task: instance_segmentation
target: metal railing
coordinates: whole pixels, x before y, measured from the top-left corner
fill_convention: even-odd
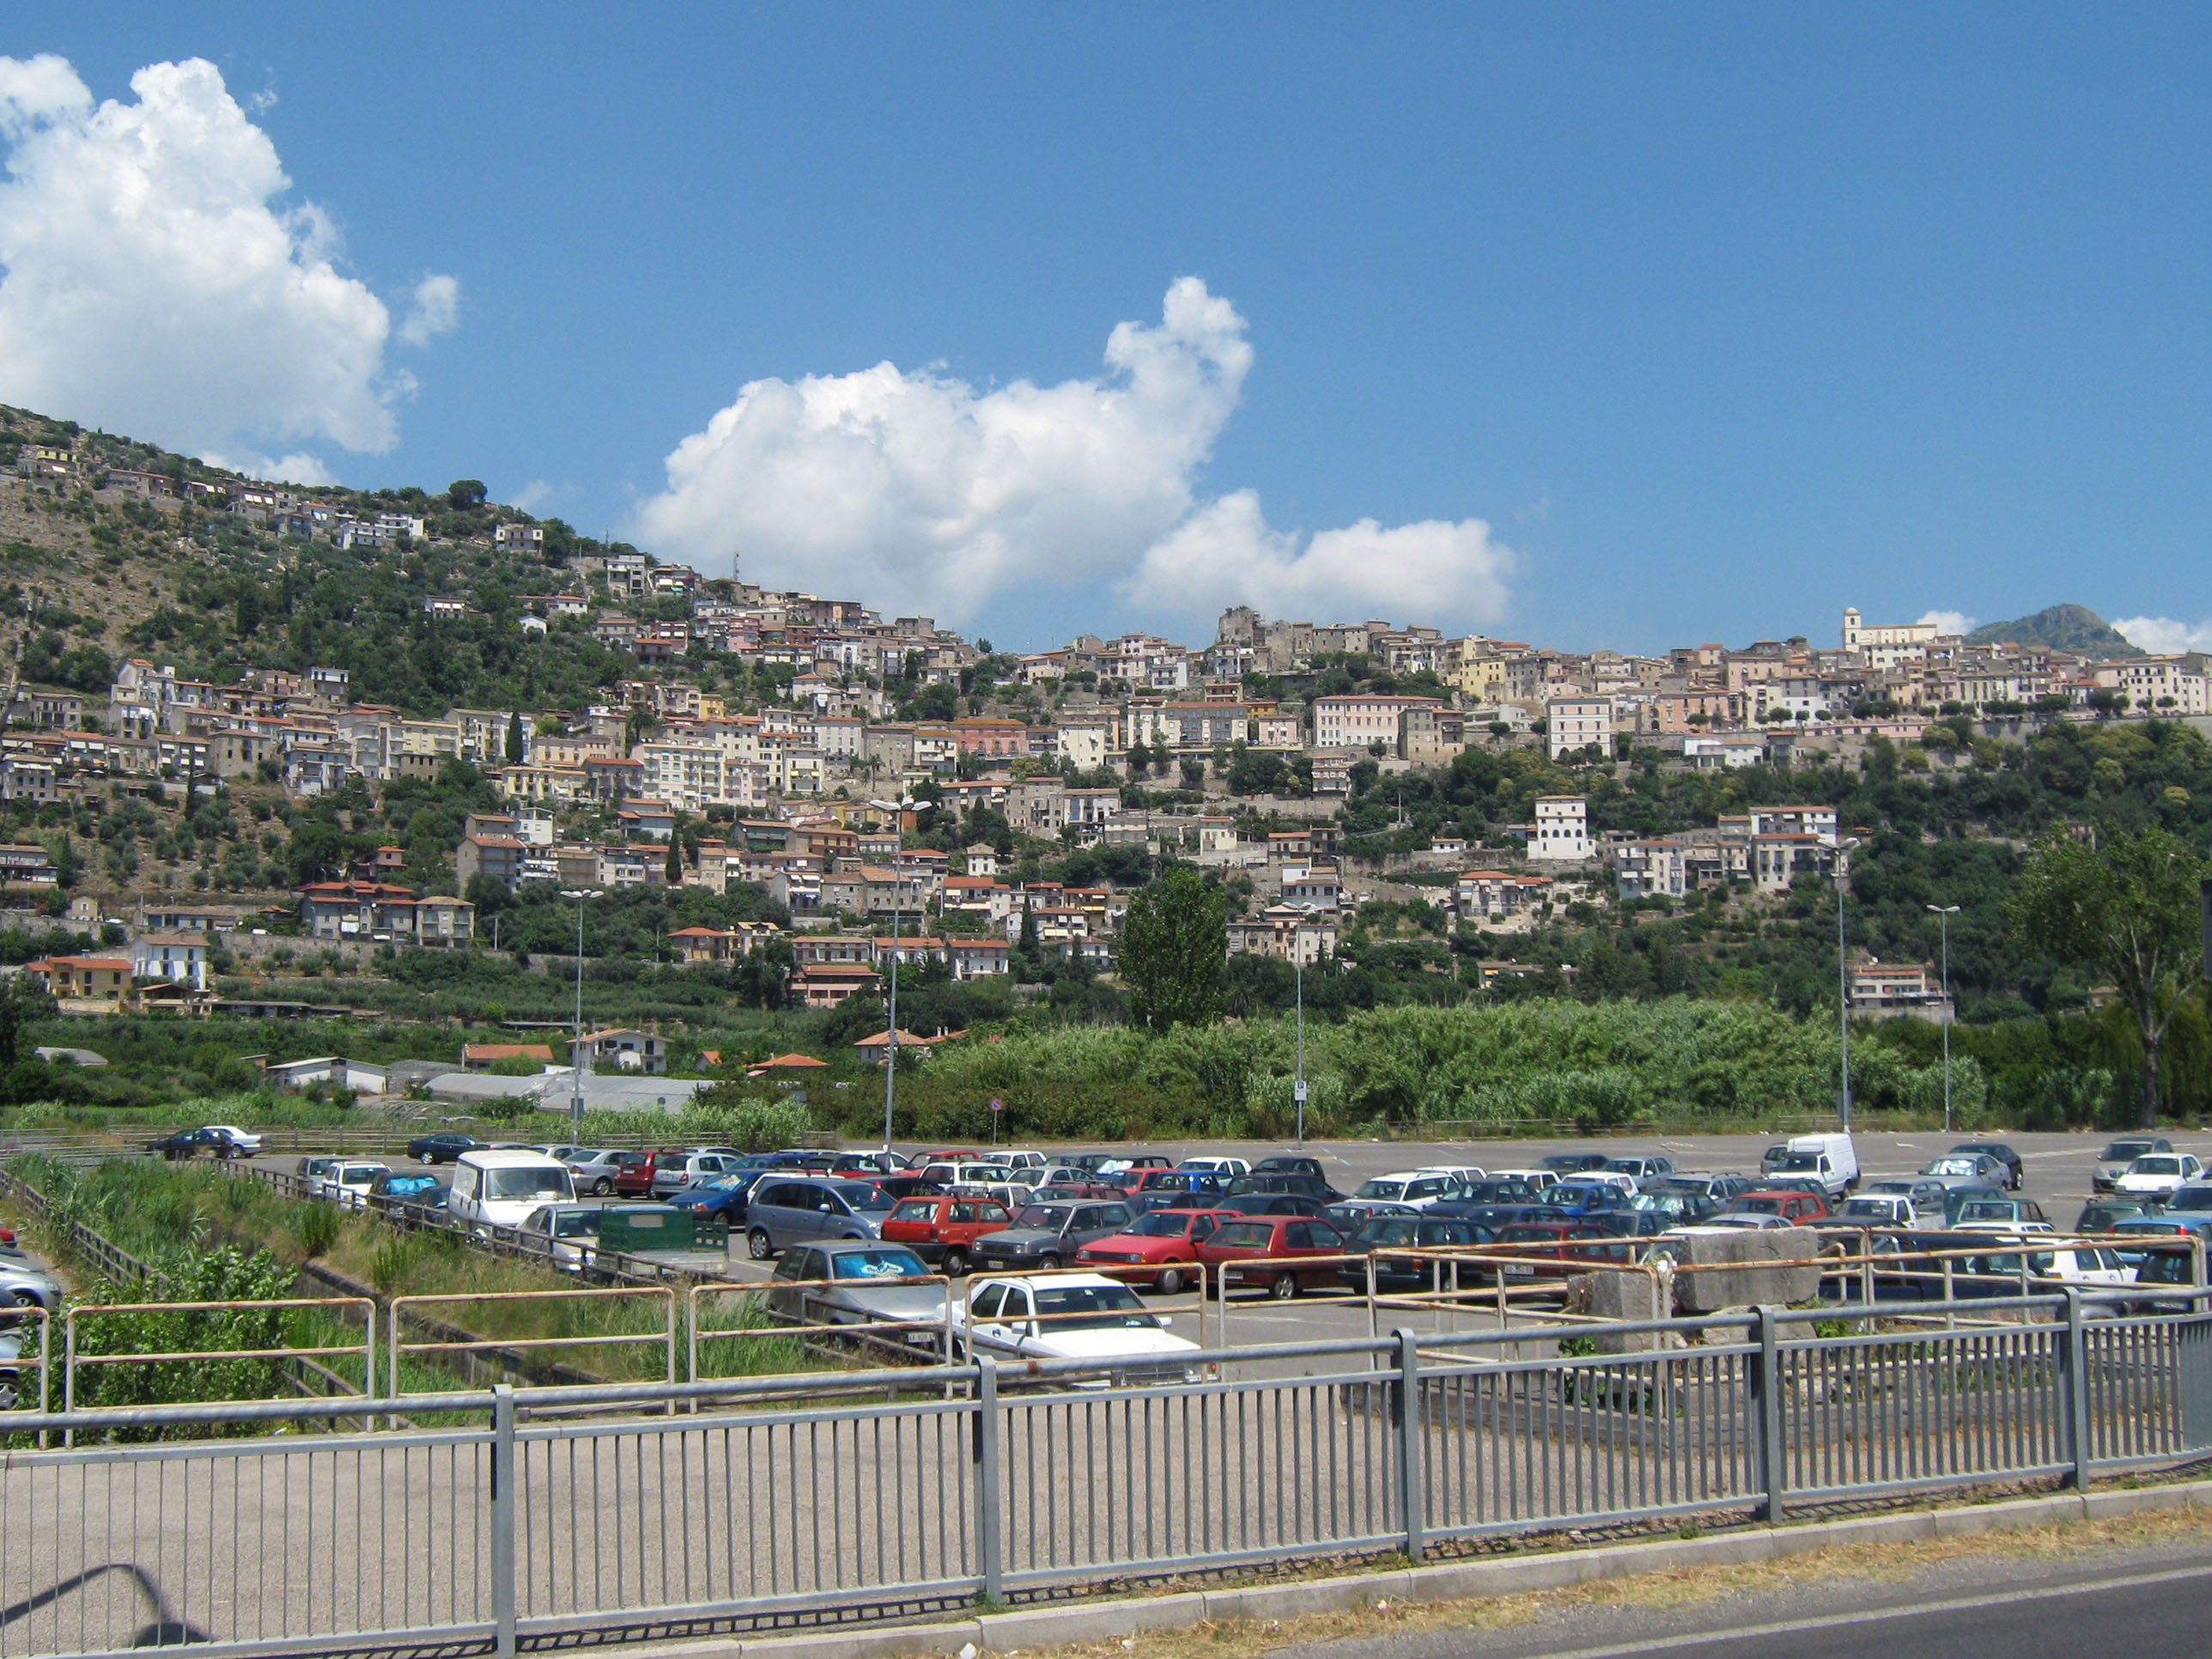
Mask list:
[[[2014,1323],[1893,1329],[1881,1309],[1778,1310],[1607,1327],[1632,1352],[1561,1354],[1591,1333],[1587,1323],[1198,1352],[1200,1376],[1103,1388],[1098,1362],[1036,1360],[1015,1392],[997,1364],[592,1387],[483,1389],[349,1401],[345,1418],[400,1423],[382,1432],[312,1433],[330,1401],[9,1413],[0,1425],[15,1448],[0,1465],[0,1656],[90,1655],[192,1639],[208,1655],[478,1642],[508,1655],[524,1643],[715,1620],[752,1629],[954,1607],[1014,1594],[1270,1562],[1395,1553],[1413,1560],[1480,1536],[1728,1514],[1779,1517],[1794,1504],[2037,1480],[2069,1483],[2212,1457],[2212,1312],[2142,1317],[2075,1293],[1959,1304],[1961,1314],[2012,1313]],[[1305,1374],[1262,1376],[1256,1367],[1290,1361]]]

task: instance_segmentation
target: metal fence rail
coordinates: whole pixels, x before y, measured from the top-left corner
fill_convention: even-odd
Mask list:
[[[1729,1510],[1778,1516],[1790,1503],[2154,1467],[2212,1456],[2212,1313],[2140,1316],[2078,1293],[1919,1307],[1966,1322],[1901,1327],[1881,1311],[1780,1310],[1594,1328],[1585,1323],[1184,1352],[1148,1382],[1109,1362],[1050,1361],[575,1388],[500,1389],[349,1401],[345,1422],[398,1424],[391,1432],[312,1432],[331,1419],[327,1401],[15,1413],[0,1417],[0,1659],[113,1654],[143,1640],[219,1656],[478,1641],[510,1654],[522,1643],[691,1620],[842,1617],[1241,1563],[1397,1551],[1416,1560],[1443,1540]],[[1237,1368],[1301,1361],[1308,1375],[1262,1376]]]

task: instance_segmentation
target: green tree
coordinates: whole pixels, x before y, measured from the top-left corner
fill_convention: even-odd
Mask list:
[[[1121,976],[1130,991],[1134,1021],[1160,1031],[1177,1024],[1209,1025],[1221,1014],[1226,945],[1227,899],[1223,889],[1207,884],[1194,869],[1178,866],[1133,896],[1125,919],[1121,955]]]
[[[449,487],[447,495],[447,502],[453,510],[461,511],[481,507],[487,497],[487,487],[483,482],[471,479],[455,480]]]
[[[2144,1128],[2155,1127],[2159,1105],[2160,1048],[2182,1000],[2202,943],[2202,888],[2206,866],[2186,842],[2154,826],[2135,835],[2112,833],[2097,847],[2059,831],[2036,845],[2005,907],[2017,943],[2025,949],[2088,966],[2109,980],[2133,1020],[2142,1052],[2142,1120]]]
[[[672,833],[665,865],[665,876],[667,885],[672,890],[681,887],[683,877],[683,866],[681,843]]]
[[[518,710],[510,713],[505,747],[507,762],[510,764],[520,764],[523,759],[524,738],[521,717]]]

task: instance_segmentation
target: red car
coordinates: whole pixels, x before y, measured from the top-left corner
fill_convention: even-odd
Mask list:
[[[612,1190],[615,1196],[648,1198],[652,1197],[652,1182],[659,1150],[621,1152],[616,1161],[612,1176]]]
[[[1148,1283],[1169,1296],[1179,1293],[1188,1279],[1198,1277],[1199,1249],[1223,1224],[1245,1221],[1237,1212],[1208,1209],[1162,1209],[1142,1215],[1124,1232],[1095,1241],[1078,1249],[1076,1265],[1093,1267],[1112,1277],[1140,1284]]]
[[[1218,1273],[1218,1292],[1224,1296],[1232,1286],[1258,1287],[1277,1299],[1294,1298],[1303,1289],[1328,1286],[1336,1282],[1337,1263],[1332,1259],[1344,1255],[1344,1240],[1328,1222],[1303,1216],[1243,1216],[1217,1227],[1212,1236],[1196,1247],[1200,1260],[1215,1265]],[[1274,1266],[1278,1258],[1318,1257],[1317,1266]],[[1265,1260],[1268,1265],[1246,1267],[1234,1265],[1241,1261]]]
[[[1118,1193],[1133,1195],[1162,1184],[1164,1177],[1175,1176],[1176,1180],[1166,1184],[1181,1186],[1187,1178],[1184,1173],[1164,1167],[1143,1167],[1121,1172],[1109,1178]]]
[[[913,1196],[899,1201],[882,1224],[880,1237],[884,1243],[906,1244],[926,1261],[939,1264],[948,1276],[959,1277],[968,1271],[969,1249],[978,1236],[1007,1229],[1012,1222],[1006,1206],[990,1199],[949,1196]]]
[[[1747,1190],[1731,1201],[1721,1213],[1777,1215],[1796,1226],[1814,1225],[1828,1218],[1832,1212],[1820,1195],[1797,1188]]]
[[[1564,1279],[1585,1271],[1592,1262],[1630,1265],[1640,1259],[1643,1241],[1618,1237],[1595,1220],[1568,1220],[1516,1223],[1501,1229],[1493,1243],[1514,1260],[1502,1270],[1506,1279]]]

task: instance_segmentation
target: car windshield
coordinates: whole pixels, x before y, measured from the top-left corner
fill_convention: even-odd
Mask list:
[[[537,1167],[495,1168],[486,1172],[485,1197],[504,1200],[550,1197],[565,1199],[570,1196],[569,1181],[564,1169]]]
[[[2133,1172],[2147,1174],[2178,1174],[2180,1168],[2179,1158],[2172,1156],[2150,1155],[2138,1158],[2134,1163]]]
[[[924,1276],[928,1272],[917,1255],[903,1249],[882,1249],[841,1252],[833,1258],[832,1277],[837,1279],[867,1279]]]
[[[1844,1218],[1866,1218],[1887,1219],[1893,1214],[1893,1205],[1889,1202],[1880,1199],[1857,1198],[1847,1202],[1842,1212]]]
[[[1389,1248],[1412,1245],[1418,1237],[1416,1224],[1412,1218],[1388,1218],[1371,1221],[1354,1234],[1351,1242],[1355,1247],[1370,1248],[1381,1247]]]
[[[1735,1207],[1738,1213],[1762,1214],[1780,1214],[1783,1208],[1783,1200],[1776,1198],[1760,1197],[1747,1197],[1738,1200]]]
[[[1788,1155],[1777,1162],[1773,1167],[1777,1172],[1795,1172],[1814,1173],[1819,1170],[1820,1158],[1814,1154],[1796,1153]]]
[[[1014,1227],[1057,1232],[1062,1229],[1070,1212],[1066,1206],[1054,1205],[1030,1205],[1023,1208],[1014,1220]]]
[[[737,1190],[747,1185],[751,1175],[748,1174],[725,1174],[702,1184],[708,1188],[720,1190]]]
[[[2155,1150],[2152,1142],[2140,1139],[2130,1140],[2124,1139],[2112,1142],[2106,1146],[2100,1156],[2100,1162],[2130,1162]]]
[[[1227,1223],[1217,1229],[1209,1243],[1217,1246],[1262,1247],[1271,1243],[1274,1230],[1273,1224],[1264,1222]]]
[[[934,1219],[937,1208],[936,1201],[931,1199],[908,1200],[898,1204],[892,1212],[890,1219],[903,1222],[929,1222]]]
[[[1977,1173],[1976,1160],[1970,1157],[1936,1158],[1928,1167],[1926,1173],[1937,1176],[1969,1176]]]
[[[1972,1200],[1963,1205],[1959,1208],[1958,1216],[1960,1220],[2014,1220],[2017,1213],[2016,1207],[2007,1200]]]
[[[889,1210],[894,1201],[872,1183],[854,1182],[837,1182],[831,1188],[851,1208],[856,1211]]]
[[[1159,1322],[1144,1309],[1133,1291],[1119,1284],[1098,1285],[1066,1285],[1039,1287],[1036,1292],[1036,1313],[1047,1322],[1045,1334],[1068,1328],[1157,1328]]]
[[[2185,1212],[2197,1212],[2212,1211],[2212,1184],[2200,1185],[2185,1185],[2176,1191],[2167,1201],[2166,1206],[2169,1211]]]
[[[1540,1168],[1560,1172],[1576,1171],[1587,1167],[1586,1155],[1576,1154],[1561,1154],[1546,1158],[1540,1160]]]
[[[1364,1182],[1353,1195],[1357,1198],[1390,1200],[1398,1199],[1402,1195],[1406,1183],[1399,1181],[1376,1179]]]
[[[1189,1214],[1159,1210],[1144,1216],[1127,1231],[1136,1236],[1157,1237],[1180,1237],[1187,1236],[1193,1218]]]

